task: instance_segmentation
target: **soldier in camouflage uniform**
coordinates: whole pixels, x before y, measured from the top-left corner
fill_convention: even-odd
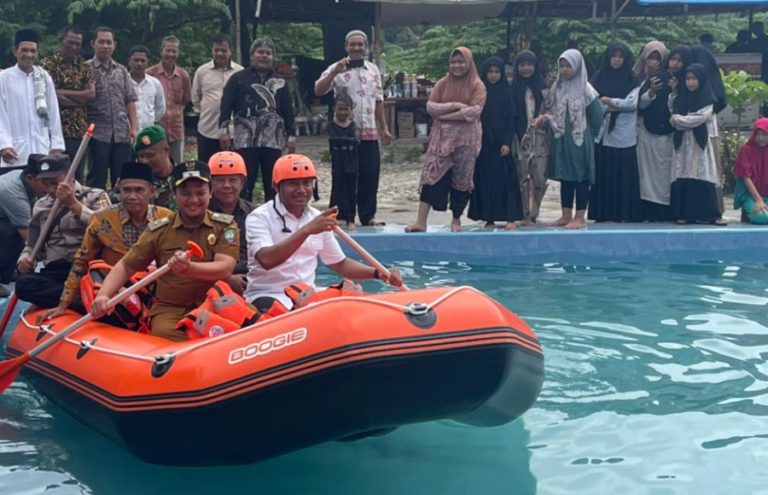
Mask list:
[[[158,206],[162,206],[172,210],[176,210],[172,184],[172,174],[176,165],[170,154],[170,150],[165,131],[161,125],[153,125],[140,130],[134,143],[134,150],[140,162],[150,166],[153,170],[154,176],[153,182],[156,189],[155,197],[153,203]]]

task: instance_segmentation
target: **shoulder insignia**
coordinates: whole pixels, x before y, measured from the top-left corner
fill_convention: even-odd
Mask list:
[[[165,217],[156,220],[152,222],[148,225],[148,230],[151,231],[155,231],[166,225],[170,223],[171,217]]]
[[[211,214],[211,219],[218,222],[229,225],[230,224],[234,221],[234,216],[232,215],[220,213],[216,212]]]

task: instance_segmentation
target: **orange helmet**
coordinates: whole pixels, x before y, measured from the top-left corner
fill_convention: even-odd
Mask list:
[[[272,181],[273,187],[277,188],[280,182],[287,180],[312,178],[317,179],[317,174],[315,168],[311,160],[307,156],[296,154],[288,154],[279,158],[275,163],[272,174]]]
[[[221,151],[212,155],[208,162],[208,165],[212,176],[227,175],[241,175],[247,178],[247,171],[244,160],[240,154],[232,151]]]

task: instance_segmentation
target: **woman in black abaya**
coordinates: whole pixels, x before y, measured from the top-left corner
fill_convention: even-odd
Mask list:
[[[506,222],[505,229],[516,230],[515,221],[523,219],[523,211],[517,173],[511,150],[511,144],[514,132],[514,111],[510,88],[504,76],[504,61],[498,57],[492,57],[485,62],[481,71],[481,78],[486,87],[487,99],[481,116],[482,128],[482,147],[475,166],[474,185],[468,215],[472,220],[484,220],[486,228],[495,228],[495,222]]]
[[[597,139],[595,182],[592,189],[589,218],[601,222],[605,221],[622,222],[638,222],[643,220],[636,151],[637,137],[636,125],[638,93],[639,85],[632,71],[633,58],[628,46],[620,42],[613,42],[608,47],[605,53],[601,69],[593,78],[592,84],[599,94],[604,113],[603,124]]]

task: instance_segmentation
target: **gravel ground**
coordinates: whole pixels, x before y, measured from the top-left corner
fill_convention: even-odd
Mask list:
[[[410,139],[402,139],[389,146],[382,146],[382,160],[378,199],[378,218],[386,222],[388,226],[406,225],[415,219],[418,206],[418,185],[420,170],[419,158],[426,145],[426,140]],[[315,136],[302,136],[297,139],[296,151],[310,157],[318,168],[321,199],[314,205],[319,208],[327,207],[330,192],[331,176],[327,139],[323,134]],[[545,223],[557,219],[560,214],[559,182],[549,180],[549,186],[542,205],[540,221]],[[449,212],[431,212],[429,219],[430,225],[449,225],[451,217]],[[732,197],[726,197],[726,211],[724,217],[730,222],[739,222],[739,213],[732,208]],[[479,226],[483,224],[464,219],[465,226]]]

